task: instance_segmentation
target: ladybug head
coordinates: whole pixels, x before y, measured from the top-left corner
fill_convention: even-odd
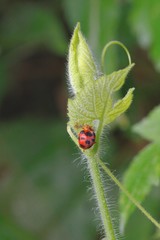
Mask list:
[[[94,131],[92,127],[88,125],[85,125],[81,128],[85,131],[83,132]]]

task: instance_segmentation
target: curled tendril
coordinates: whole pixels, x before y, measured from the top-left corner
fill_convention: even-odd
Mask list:
[[[123,43],[122,43],[118,41],[109,41],[111,42],[107,43],[103,49],[101,57],[101,66],[103,73],[104,71],[104,62],[106,53],[108,49],[111,45],[118,45],[122,47],[126,53],[128,58],[129,65],[130,65],[132,64],[131,57],[128,50]]]

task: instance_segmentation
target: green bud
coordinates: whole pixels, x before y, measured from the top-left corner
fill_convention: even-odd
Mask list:
[[[121,70],[113,72],[112,74],[108,75],[97,76],[97,71],[92,55],[86,42],[80,31],[80,24],[77,24],[72,37],[69,50],[68,68],[69,74],[70,84],[75,95],[74,97],[68,99],[68,115],[69,119],[68,126],[68,131],[72,138],[77,144],[77,135],[80,130],[74,126],[82,126],[87,124],[93,127],[96,132],[97,136],[96,143],[98,147],[100,141],[100,137],[102,133],[105,126],[113,121],[128,109],[132,101],[134,88],[129,89],[126,95],[115,103],[113,94],[120,89],[123,85],[129,72],[134,65],[129,60],[129,65],[125,68]],[[99,123],[95,127],[95,123]]]
[[[81,91],[88,82],[91,81],[95,80],[97,69],[96,71],[96,66],[94,62],[93,57],[84,37],[83,37],[81,32],[80,29],[80,24],[78,23],[74,31],[70,44],[69,50],[68,67],[69,82],[73,92],[75,94]]]

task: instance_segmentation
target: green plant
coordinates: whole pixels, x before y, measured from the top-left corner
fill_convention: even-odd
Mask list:
[[[104,64],[104,58],[106,51],[111,44],[118,44],[123,47],[127,54],[128,55],[129,63],[128,67],[108,75],[99,72],[89,48],[80,30],[80,24],[78,23],[75,29],[70,43],[68,64],[69,84],[69,89],[71,96],[68,100],[68,111],[69,121],[67,125],[67,129],[69,134],[72,139],[82,152],[82,158],[86,159],[92,180],[93,185],[100,214],[105,233],[105,237],[110,240],[117,239],[116,226],[114,226],[107,200],[100,172],[100,165],[104,170],[119,187],[131,202],[136,206],[158,227],[160,226],[147,212],[129,192],[117,179],[111,172],[109,169],[101,160],[102,153],[107,150],[104,148],[105,134],[106,126],[112,122],[129,108],[132,101],[134,88],[129,89],[126,95],[120,100],[114,102],[113,98],[113,94],[121,88],[125,82],[126,77],[128,73],[134,65],[131,62],[130,56],[124,45],[118,42],[114,41],[106,45],[102,54],[102,68]],[[91,148],[84,151],[78,144],[78,139],[79,129],[86,124],[93,127],[96,134],[96,144]],[[123,225],[129,214],[127,209],[127,216],[124,220],[124,213],[122,223]]]
[[[64,59],[68,44],[68,37],[76,22],[80,21],[85,36],[99,63],[103,46],[112,39],[118,39],[128,46],[136,63],[136,67],[133,71],[136,89],[136,95],[133,106],[125,116],[130,118],[132,123],[143,117],[159,100],[160,80],[159,82],[160,56],[159,41],[160,37],[159,24],[160,17],[159,12],[159,1],[147,1],[143,0],[123,1],[102,0],[98,1],[80,0],[72,0],[52,1],[46,0],[45,2],[39,1],[35,2],[31,1],[12,1],[12,5],[2,0],[0,12],[1,16],[0,29],[1,35],[0,56],[0,104],[2,108],[7,96],[11,96],[11,89],[16,93],[15,87],[17,76],[17,66],[33,56],[37,56],[37,52],[42,49]],[[92,207],[92,201],[88,203],[86,189],[88,182],[83,180],[83,174],[75,165],[70,163],[75,156],[70,157],[74,150],[73,144],[69,141],[65,131],[64,122],[59,120],[48,122],[48,116],[41,120],[24,114],[21,119],[17,118],[4,121],[4,115],[2,109],[0,128],[0,212],[0,239],[36,239],[43,240],[49,238],[53,239],[88,240],[97,239],[96,230],[96,221],[90,221],[94,213],[89,211],[88,204]],[[160,197],[159,190],[157,186],[158,182],[159,157],[158,141],[152,140],[133,161],[124,175],[124,186],[140,204],[144,200],[143,204],[158,220],[160,209],[158,200]],[[122,130],[123,116],[115,122],[109,141],[111,146],[107,147],[106,141],[100,143],[102,148],[107,148],[107,161],[112,169],[117,169],[118,175],[122,174],[133,154],[144,145],[143,141],[129,133],[130,124],[124,125]],[[121,222],[121,228],[125,228],[125,240],[151,240],[154,234],[154,239],[160,239],[160,233],[154,233],[154,226],[140,213],[126,196],[120,190],[120,200],[120,209],[122,213]],[[127,56],[121,54],[121,49],[114,47],[108,51],[108,56],[105,60],[105,68],[107,73],[124,66]],[[155,131],[159,135],[158,113],[150,126],[151,132],[146,125],[143,132],[143,137],[149,139]],[[115,97],[122,96],[130,84],[128,80],[125,85]],[[15,116],[14,102],[10,101],[10,107],[5,107],[6,111],[12,109],[12,116]],[[129,171],[135,164],[137,168],[130,176]],[[146,177],[143,181],[138,182],[141,175]],[[132,179],[129,186],[127,174]],[[143,198],[137,198],[143,192]],[[29,86],[34,89],[34,83]],[[147,169],[144,175],[144,165]],[[107,191],[107,197],[112,194]],[[142,155],[149,148],[148,153]],[[25,207],[23,213],[21,206]],[[125,208],[125,203],[130,206]],[[30,71],[30,77],[34,74]],[[73,222],[76,223],[73,229]],[[150,120],[150,115],[146,119]],[[157,171],[155,175],[151,173]]]
[[[144,200],[149,192],[150,192],[153,185],[158,186],[159,182],[160,174],[160,128],[159,124],[160,118],[160,106],[157,106],[149,115],[149,116],[144,119],[139,123],[133,126],[133,131],[139,134],[143,137],[151,142],[137,154],[130,165],[125,173],[123,182],[124,186],[140,204]],[[121,223],[123,227],[124,227],[129,217],[135,209],[135,205],[132,204],[123,192],[121,192],[120,200],[121,214]],[[158,228],[160,224],[156,224]]]

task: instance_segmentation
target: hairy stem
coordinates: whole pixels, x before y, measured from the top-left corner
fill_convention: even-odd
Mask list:
[[[105,193],[102,181],[98,164],[99,159],[95,151],[91,151],[87,153],[87,150],[84,155],[87,157],[89,170],[91,175],[92,180],[95,193],[102,221],[107,239],[108,240],[116,240],[115,234],[112,221],[107,203],[105,195]],[[67,126],[67,130],[72,139],[74,140],[78,147],[79,147],[78,144],[77,139],[72,132],[68,124]]]
[[[104,189],[101,178],[98,163],[98,158],[96,155],[89,153],[91,154],[85,154],[87,155],[88,163],[89,168],[93,183],[95,194],[96,194],[97,202],[101,216],[107,240],[116,240],[115,234],[112,221],[106,199],[104,191]]]
[[[154,225],[160,229],[160,224],[145,210],[137,200],[132,197],[132,196],[128,191],[118,180],[112,173],[108,167],[99,159],[98,161],[100,165],[103,169],[116,184],[122,191],[130,200],[135,205]]]

